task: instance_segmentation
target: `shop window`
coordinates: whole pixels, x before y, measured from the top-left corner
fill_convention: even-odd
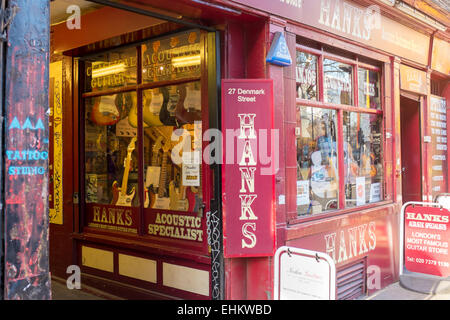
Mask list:
[[[82,69],[85,83],[83,96],[84,114],[84,191],[85,219],[87,227],[134,233],[142,235],[200,242],[203,247],[206,222],[201,217],[203,202],[201,164],[202,144],[202,100],[201,43],[201,32],[194,30],[157,38],[132,47],[115,49],[97,56],[82,59]],[[183,224],[180,230],[178,223]]]
[[[363,68],[358,68],[358,98],[359,106],[365,108],[381,109],[380,94],[380,77],[378,72],[373,71]]]
[[[383,112],[381,94],[381,73],[379,67],[315,49],[297,45],[296,81],[297,85],[296,127],[297,169],[297,215],[303,217],[354,207],[371,205],[384,200],[383,140]]]
[[[296,84],[297,98],[305,99],[310,100],[317,100],[318,96],[317,79],[317,57],[311,54],[299,51],[297,51],[296,64]]]
[[[353,69],[351,65],[350,65],[329,59],[324,59],[323,63],[324,81],[324,102],[338,104],[350,105],[353,103],[352,90],[352,77]]]
[[[297,210],[299,215],[305,215],[319,213],[336,208],[338,197],[338,167],[336,135],[336,111],[318,108],[308,107],[297,107],[298,124],[300,131],[297,137]]]
[[[138,177],[138,150],[136,150],[136,130],[124,130],[123,124],[127,122],[127,116],[136,106],[136,92],[129,92],[112,95],[106,95],[85,99],[85,164],[86,180],[85,191],[86,203],[95,203],[134,206],[139,206]],[[132,190],[126,194],[127,190]]]
[[[382,119],[379,115],[350,112],[344,112],[343,127],[344,170],[345,194],[346,207],[352,207],[380,201],[382,200],[383,174],[381,137]]]

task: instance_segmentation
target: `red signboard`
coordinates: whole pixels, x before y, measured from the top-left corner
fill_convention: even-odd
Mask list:
[[[449,253],[450,231],[450,212],[446,209],[435,207],[426,207],[418,205],[413,206],[411,205],[405,208],[404,219],[405,223],[404,246],[404,262],[406,269],[412,272],[416,272],[444,277],[450,276],[450,257]]]
[[[381,14],[380,8],[376,5],[362,6],[352,1],[338,0],[302,0],[232,0],[236,2],[254,8],[323,30],[330,33],[400,56],[422,64],[427,64],[428,58],[429,36],[421,33]]]
[[[272,139],[274,135],[273,124],[273,81],[266,79],[241,79],[237,80],[222,80],[222,110],[223,162],[222,166],[223,180],[223,193],[222,197],[223,209],[224,257],[272,256],[275,251],[275,194],[274,171],[277,155],[273,151],[275,143]]]

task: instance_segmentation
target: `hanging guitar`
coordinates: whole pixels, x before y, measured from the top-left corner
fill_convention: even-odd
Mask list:
[[[202,120],[201,109],[201,91],[196,87],[196,83],[190,83],[186,85],[180,85],[179,90],[183,97],[178,105],[176,109],[175,115],[179,123],[185,124],[186,123],[192,123],[196,120]]]
[[[151,168],[161,170],[161,169],[158,165],[158,160],[159,152],[160,148],[161,150],[163,137],[159,136],[155,142],[153,146],[152,151]],[[145,204],[145,208],[151,207],[152,208],[153,207],[155,202],[158,189],[158,187],[152,184],[150,184],[148,188],[149,202]],[[160,170],[158,173],[156,170],[152,172],[157,175],[156,178],[159,181],[161,174]],[[150,168],[147,168],[147,170],[151,170]]]
[[[180,94],[178,91],[176,86],[170,86],[168,87],[161,87],[160,89],[164,99],[159,115],[159,119],[164,125],[169,126],[174,126],[179,127],[179,124],[175,115],[176,108],[180,100]]]
[[[168,161],[170,146],[169,148],[169,143],[166,142],[163,147],[163,154],[161,167],[161,171],[158,189],[158,193],[156,195],[152,208],[159,209],[164,209],[168,210],[170,206],[170,200],[167,188],[168,175],[169,167]]]
[[[175,182],[176,181],[171,181],[169,185],[170,210],[183,211],[188,211],[189,207],[189,202],[187,198],[186,197],[186,189],[187,189],[181,182],[179,178],[178,179],[178,188],[176,187]]]
[[[120,121],[120,112],[116,105],[114,96],[101,96],[92,98],[94,104],[90,113],[90,120],[94,123],[98,125],[113,125]]]
[[[127,149],[127,155],[124,161],[124,172],[121,187],[118,187],[118,182],[115,180],[112,186],[113,192],[113,199],[111,204],[119,206],[131,206],[133,200],[135,195],[135,188],[133,187],[130,194],[127,193],[128,183],[128,179],[131,162],[131,157],[132,153],[135,148],[136,137],[133,137]]]
[[[167,99],[163,93],[161,89],[153,89],[151,90],[144,91],[143,96],[144,94],[143,101],[144,102],[143,109],[143,120],[146,125],[151,126],[160,126],[164,124],[160,120],[160,114],[163,106]]]

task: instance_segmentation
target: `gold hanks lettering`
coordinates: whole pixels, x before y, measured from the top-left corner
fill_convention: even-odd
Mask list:
[[[132,217],[132,211],[128,209],[114,208],[99,207],[95,206],[93,209],[93,222],[95,223],[124,226],[131,226],[133,222]]]
[[[203,240],[203,232],[202,228],[201,217],[172,214],[164,214],[156,213],[155,223],[148,225],[148,234],[158,236],[186,240],[202,242]]]
[[[342,230],[338,233],[331,233],[324,236],[325,239],[326,253],[332,257],[335,263],[340,263],[357,256],[363,255],[370,251],[376,250],[376,222],[371,222],[368,224],[364,224],[353,227],[346,230]],[[337,252],[338,257],[335,256]]]
[[[244,146],[240,162],[239,163],[239,168],[241,175],[241,185],[239,197],[241,201],[241,215],[239,220],[243,221],[250,220],[258,220],[251,206],[258,196],[254,194],[255,190],[255,179],[256,163],[254,158],[250,140],[256,139],[255,128],[254,123],[256,114],[238,114],[238,118],[240,119],[240,133],[237,139],[244,140]],[[255,222],[245,222],[241,228],[242,236],[246,239],[241,239],[241,248],[251,248],[255,247],[257,240],[255,233],[257,227]]]

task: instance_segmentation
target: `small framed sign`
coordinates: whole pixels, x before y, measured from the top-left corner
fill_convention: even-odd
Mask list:
[[[275,258],[274,295],[274,300],[335,300],[336,292],[336,270],[334,262],[331,257],[324,253],[291,247],[283,246],[276,251]]]

